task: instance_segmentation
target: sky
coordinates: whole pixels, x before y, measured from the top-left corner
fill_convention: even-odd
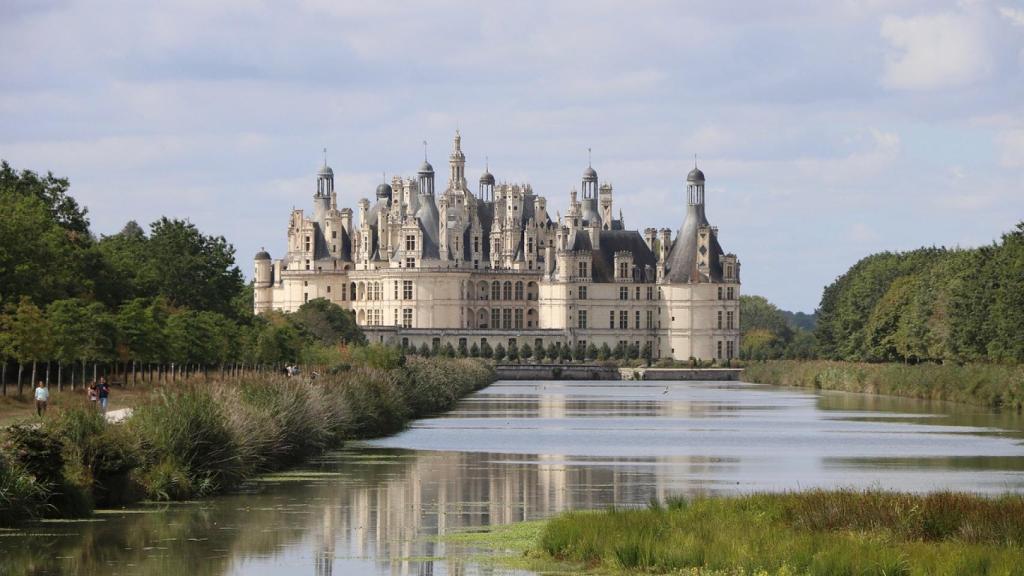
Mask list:
[[[124,1],[0,0],[0,156],[15,167],[66,176],[98,234],[116,234],[129,219],[146,225],[163,215],[188,219],[206,233],[225,236],[237,249],[238,265],[251,277],[253,254],[264,246],[276,259],[285,252],[288,217],[292,207],[309,209],[325,146],[342,205],[354,208],[359,198],[371,198],[382,174],[413,176],[423,157],[423,142],[444,186],[452,135],[459,128],[473,185],[487,159],[498,181],[527,182],[563,214],[587,164],[588,147],[601,182],[610,182],[628,228],[679,228],[685,213],[685,178],[696,156],[707,177],[707,213],[725,250],[739,255],[744,293],[762,295],[786,310],[814,311],[823,288],[868,253],[928,246],[968,247],[991,243],[1024,218],[1024,1],[865,0],[746,2],[561,1],[457,2],[190,0],[171,2]]]

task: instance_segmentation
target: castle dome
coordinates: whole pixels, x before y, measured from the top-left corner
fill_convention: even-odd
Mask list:
[[[376,195],[378,198],[391,197],[393,192],[392,188],[389,184],[385,183],[381,183],[376,189]]]
[[[695,167],[690,171],[687,177],[687,182],[698,183],[705,183],[705,175],[699,168]]]
[[[596,171],[589,165],[583,172],[583,181],[597,181],[598,176]]]
[[[429,162],[425,160],[419,169],[418,173],[424,175],[429,174],[433,174],[434,170],[432,166]]]
[[[270,260],[271,258],[270,254],[266,251],[264,250],[260,250],[262,251],[257,252],[255,256],[255,260]]]
[[[318,176],[328,176],[333,177],[333,170],[328,166],[325,163],[318,172]]]
[[[495,178],[490,172],[485,170],[485,172],[481,175],[480,180],[480,184],[495,185]]]

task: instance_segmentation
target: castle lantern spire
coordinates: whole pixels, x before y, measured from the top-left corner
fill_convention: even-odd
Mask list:
[[[450,157],[450,165],[449,188],[466,190],[465,171],[465,156],[461,148],[461,136],[460,131],[456,128],[452,150]]]

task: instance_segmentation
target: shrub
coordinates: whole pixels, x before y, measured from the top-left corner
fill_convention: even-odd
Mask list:
[[[237,440],[230,429],[222,407],[209,391],[193,387],[176,392],[161,391],[156,400],[138,407],[127,424],[140,440],[144,466],[140,480],[147,490],[149,496],[158,499],[178,499],[204,495],[233,487],[244,478],[246,469]]]
[[[0,455],[0,526],[8,526],[15,525],[24,521],[38,518],[45,510],[47,501],[50,495],[48,487],[41,483],[21,465]]]

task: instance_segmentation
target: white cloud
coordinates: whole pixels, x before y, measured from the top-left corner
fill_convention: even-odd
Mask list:
[[[881,35],[891,46],[885,57],[885,67],[882,83],[885,87],[896,90],[929,90],[965,86],[988,77],[995,67],[985,31],[978,21],[970,14],[938,13],[905,18],[891,16],[884,19],[881,26]]]
[[[1016,26],[1020,26],[1024,27],[1024,10],[1006,7],[1000,7],[999,12],[1003,17],[1007,19]]]

